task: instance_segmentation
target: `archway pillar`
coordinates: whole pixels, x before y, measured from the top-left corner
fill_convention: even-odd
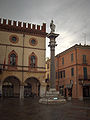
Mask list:
[[[23,99],[24,97],[24,85],[20,85],[20,99]]]
[[[46,84],[44,82],[42,85],[41,83],[40,90],[40,97],[41,97],[45,96],[46,92]]]

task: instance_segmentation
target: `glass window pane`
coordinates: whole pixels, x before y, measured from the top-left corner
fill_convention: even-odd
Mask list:
[[[10,64],[12,65],[16,65],[16,55],[14,53],[10,55]]]

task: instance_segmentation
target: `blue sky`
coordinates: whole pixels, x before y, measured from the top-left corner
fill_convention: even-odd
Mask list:
[[[47,24],[47,32],[51,32],[49,26],[52,18],[54,21],[55,26],[56,24],[56,33],[60,34],[56,41],[58,45],[57,47],[56,45],[56,50],[55,54],[57,54],[61,52],[74,45],[74,44],[78,44],[80,43],[85,44],[85,34],[86,36],[86,44],[90,45],[90,0],[0,0],[0,17],[3,18],[20,21],[25,22],[29,22],[34,24],[38,24],[42,25],[43,22]],[[49,57],[50,55],[50,51],[48,47],[48,44],[49,40],[47,37],[46,42],[46,57]]]

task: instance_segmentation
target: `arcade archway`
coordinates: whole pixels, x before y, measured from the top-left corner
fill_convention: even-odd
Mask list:
[[[30,97],[31,96],[32,97],[41,95],[40,94],[40,83],[38,79],[34,77],[32,77],[27,79],[26,79],[24,87],[24,96],[26,97]]]
[[[18,78],[14,76],[10,76],[6,78],[3,82],[2,89],[2,93],[3,97],[19,97],[20,93],[20,82]]]

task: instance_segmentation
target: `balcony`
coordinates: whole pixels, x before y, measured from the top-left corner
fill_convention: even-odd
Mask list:
[[[83,65],[87,65],[88,64],[87,60],[83,61],[82,62]]]
[[[85,81],[90,81],[90,75],[86,76],[80,75],[78,78],[80,86],[81,85],[83,85]]]
[[[79,75],[78,80],[80,81],[84,80],[82,81],[90,81],[90,75],[85,76],[81,75]]]

